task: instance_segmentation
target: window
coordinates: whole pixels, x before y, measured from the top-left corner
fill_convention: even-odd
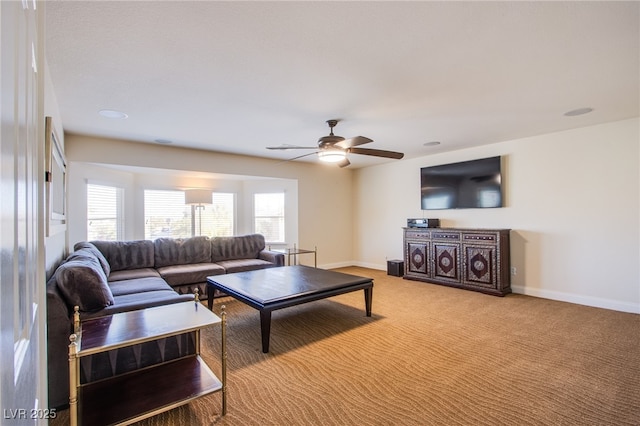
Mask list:
[[[87,238],[89,241],[94,240],[121,240],[124,236],[123,193],[123,189],[117,187],[91,184],[87,184]]]
[[[212,206],[210,209],[210,213],[211,219],[206,221],[206,224],[211,223],[210,233],[205,234],[213,237],[218,236],[233,236],[235,227],[234,219],[235,217],[235,198],[233,193],[213,193]],[[207,218],[207,214],[203,213],[203,230],[208,231],[207,227],[205,227],[205,218]],[[206,207],[204,211],[206,212]]]
[[[197,235],[203,235],[211,237],[220,236],[233,236],[235,229],[235,193],[212,193],[211,203],[199,205],[185,205],[185,192],[180,190],[144,190],[145,227],[145,238],[153,240],[162,237],[185,238]]]
[[[161,237],[185,238],[193,235],[192,212],[192,206],[185,204],[185,197],[183,191],[175,190],[144,190],[145,239],[154,240]]]
[[[266,241],[273,243],[285,241],[284,228],[285,230],[285,219],[284,215],[285,207],[285,200],[284,193],[261,193],[259,194],[254,194],[254,226],[255,232],[264,235]]]

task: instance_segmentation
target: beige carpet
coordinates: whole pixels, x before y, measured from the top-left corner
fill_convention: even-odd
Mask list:
[[[220,418],[221,394],[214,394],[139,423],[143,425],[560,425],[640,425],[640,315],[630,314],[511,294],[503,298],[387,276],[384,272],[352,267],[340,271],[374,278],[373,317],[365,317],[363,291],[273,312],[270,354],[261,353],[258,311],[230,298],[218,299],[214,311],[225,303],[228,314],[228,414]],[[203,356],[217,374],[220,370],[219,352],[220,335],[218,326],[203,332]],[[66,424],[68,411],[63,411],[52,425]]]

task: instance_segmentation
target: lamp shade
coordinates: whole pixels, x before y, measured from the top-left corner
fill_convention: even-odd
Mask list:
[[[194,205],[207,204],[212,204],[212,191],[205,189],[190,189],[185,191],[185,204],[189,205],[196,204]]]

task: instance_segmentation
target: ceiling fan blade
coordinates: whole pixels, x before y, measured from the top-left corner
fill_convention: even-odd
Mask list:
[[[341,161],[336,164],[341,168],[346,167],[350,164],[350,162],[346,157]]]
[[[305,157],[316,154],[319,152],[317,151],[315,152],[309,153],[295,157],[285,160],[286,161],[291,161]]]
[[[373,142],[373,140],[369,138],[361,136],[357,136],[352,138],[346,139],[335,144],[333,145],[345,149],[360,145],[361,145]]]
[[[397,159],[401,159],[405,156],[403,153],[391,151],[373,149],[361,148],[350,148],[349,151],[351,153],[357,154],[374,156],[388,158]]]
[[[272,150],[284,150],[303,149],[318,149],[317,145],[313,147],[308,147],[298,146],[286,144],[283,144],[279,146],[267,147],[265,148]]]

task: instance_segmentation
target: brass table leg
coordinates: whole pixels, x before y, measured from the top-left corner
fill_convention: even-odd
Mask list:
[[[69,386],[70,394],[69,398],[70,426],[77,426],[78,422],[77,410],[78,398],[78,384],[79,374],[78,365],[79,365],[77,356],[78,346],[76,341],[77,337],[77,334],[72,334],[69,338],[71,342],[69,345],[69,367],[70,381]]]
[[[226,365],[227,361],[226,338],[226,312],[225,310],[226,306],[222,304],[221,311],[221,336],[222,334],[221,341],[222,363],[222,416],[226,415],[227,408],[226,397],[227,387],[226,389],[227,379],[227,369]]]

